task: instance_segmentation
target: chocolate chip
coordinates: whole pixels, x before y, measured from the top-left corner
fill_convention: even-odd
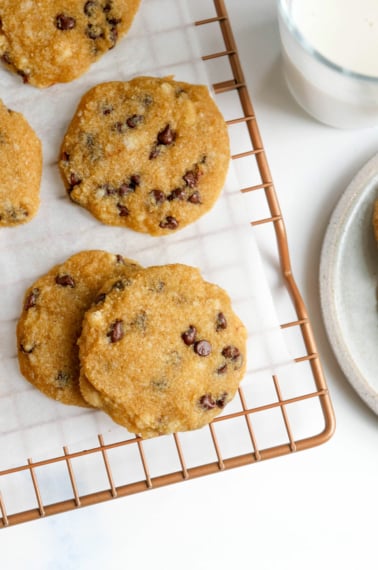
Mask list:
[[[110,12],[112,8],[110,2],[108,2],[103,8],[103,12],[106,13]]]
[[[160,153],[160,150],[155,146],[151,151],[149,157],[150,160],[154,159],[158,157]]]
[[[117,189],[109,184],[105,184],[100,187],[100,188],[104,190],[107,196],[115,195],[117,193]]]
[[[119,212],[119,216],[124,217],[125,217],[129,215],[129,211],[127,207],[119,203],[118,202],[117,207]]]
[[[127,126],[132,129],[136,127],[142,122],[144,116],[135,114],[133,116],[129,117],[126,121]]]
[[[125,196],[130,193],[134,192],[135,188],[136,187],[131,186],[130,183],[123,183],[118,189],[118,193],[121,197]]]
[[[120,264],[125,265],[125,261],[122,255],[118,254],[116,254],[116,262]]]
[[[66,387],[69,383],[70,379],[70,374],[66,372],[62,371],[59,371],[55,379],[55,380],[61,389],[62,388]]]
[[[114,130],[122,134],[126,132],[128,127],[126,123],[121,122],[117,121],[119,122],[114,123],[113,127],[112,125],[112,130]]]
[[[163,145],[169,145],[173,143],[176,137],[176,133],[172,130],[169,124],[167,124],[165,128],[158,133],[158,137],[157,138],[159,143]]]
[[[187,171],[183,177],[183,179],[190,188],[193,188],[197,186],[199,178],[199,173],[193,170],[189,170],[191,171]]]
[[[70,155],[66,152],[65,151],[62,153],[61,160],[64,162],[68,163],[70,159]]]
[[[63,31],[72,29],[76,26],[76,22],[75,18],[72,17],[62,13],[56,16],[55,21],[56,28]]]
[[[111,114],[113,111],[114,110],[112,105],[103,104],[105,105],[102,108],[102,112],[104,116]]]
[[[200,407],[204,409],[205,410],[210,410],[215,408],[216,406],[216,402],[213,398],[211,394],[205,394],[200,398],[199,403]]]
[[[108,24],[112,26],[116,26],[122,22],[122,19],[120,18],[109,18],[111,19],[107,19]]]
[[[197,191],[196,191],[188,197],[188,202],[195,204],[201,204],[201,200],[200,193]]]
[[[36,305],[37,300],[40,293],[40,291],[38,288],[34,288],[31,292],[27,297],[25,301],[24,308],[24,310],[28,310]]]
[[[222,409],[225,405],[228,394],[229,393],[225,392],[216,400],[216,406]]]
[[[140,175],[132,175],[130,178],[130,187],[134,187],[134,188],[140,185],[141,179]]]
[[[204,357],[209,356],[212,350],[212,347],[210,342],[206,340],[201,340],[196,342],[195,341],[194,348],[195,353],[202,357]]]
[[[185,200],[186,196],[185,190],[182,188],[176,188],[168,195],[167,199],[170,201],[177,199],[180,200]]]
[[[175,94],[176,97],[179,97],[184,94],[187,93],[186,90],[180,87],[176,89]]]
[[[100,26],[92,24],[88,24],[87,28],[86,29],[86,33],[87,37],[93,40],[96,40],[104,37],[104,32],[102,28]]]
[[[1,57],[1,60],[8,65],[11,65],[12,63],[10,56],[6,51]]]
[[[167,216],[165,219],[160,222],[159,227],[163,229],[171,229],[173,230],[178,228],[179,224],[179,222],[172,216]]]
[[[135,191],[136,187],[140,185],[140,176],[138,175],[132,175],[129,181],[127,182],[122,183],[118,190],[118,194],[121,196],[124,196],[131,192]]]
[[[77,185],[81,183],[82,181],[82,180],[78,175],[74,173],[70,173],[70,177],[69,180],[70,184],[72,187]]]
[[[166,197],[163,191],[155,189],[156,190],[152,190],[149,194],[151,198],[151,199],[156,205],[160,205],[161,204],[165,201]]]
[[[222,350],[222,355],[231,361],[234,370],[237,370],[241,368],[243,363],[243,355],[242,355],[237,347],[231,345],[226,347]]]
[[[130,284],[129,280],[125,279],[120,279],[118,280],[112,284],[111,290],[116,290],[123,291],[125,288],[125,286]]]
[[[124,196],[130,192],[131,190],[128,184],[127,183],[124,183],[118,188],[118,192],[119,196]]]
[[[95,298],[94,303],[96,305],[103,302],[106,298],[106,294],[105,293],[101,293]]]
[[[97,6],[96,2],[94,1],[88,0],[84,6],[84,13],[89,17],[93,16],[95,14]]]
[[[221,330],[223,330],[227,328],[227,321],[225,315],[221,312],[219,313],[218,314],[216,320],[216,326],[215,324],[216,330],[217,332]]]
[[[123,338],[124,334],[123,327],[123,321],[118,319],[117,318],[111,325],[107,334],[107,337],[109,337],[111,343],[114,343],[119,341]]]
[[[184,342],[187,346],[194,344],[197,332],[196,328],[192,325],[190,325],[188,329],[183,333],[182,333],[181,337]]]
[[[234,346],[230,345],[223,348],[222,353],[222,355],[226,358],[233,360],[235,360],[240,356],[240,352],[238,348]]]
[[[227,371],[227,365],[226,363],[224,364],[218,368],[216,372],[217,372],[217,374],[221,375],[226,373]]]
[[[17,74],[22,78],[24,84],[28,84],[29,83],[30,73],[26,72],[22,70],[17,70]]]
[[[75,282],[73,278],[69,275],[68,274],[64,274],[62,275],[57,275],[55,279],[56,284],[60,285],[64,287],[69,287],[74,288],[75,286]]]

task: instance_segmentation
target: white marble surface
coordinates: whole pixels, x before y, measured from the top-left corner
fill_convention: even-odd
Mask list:
[[[334,437],[326,444],[304,452],[137,495],[3,530],[0,534],[0,567],[5,570],[30,568],[38,570],[115,569],[128,568],[164,570],[220,569],[253,567],[259,570],[313,570],[321,568],[377,569],[376,531],[378,456],[378,419],[362,402],[349,385],[338,366],[327,341],[321,317],[318,284],[320,248],[329,217],[337,201],[355,173],[378,149],[378,128],[361,131],[340,131],[320,125],[304,114],[293,101],[284,83],[280,68],[278,34],[274,0],[226,0],[287,228],[294,274],[308,306],[336,413],[337,427]]]

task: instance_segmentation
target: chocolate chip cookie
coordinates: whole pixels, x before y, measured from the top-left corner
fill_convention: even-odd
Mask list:
[[[170,78],[139,77],[127,82],[109,82],[94,87],[82,99],[63,140],[59,163],[61,173],[71,200],[86,208],[103,223],[127,227],[156,236],[173,232],[196,220],[213,206],[224,184],[230,157],[227,127],[221,114],[205,86],[177,82]]]
[[[47,87],[55,83],[71,81],[85,72],[89,66],[103,54],[114,47],[118,39],[127,32],[139,7],[140,0],[41,0],[27,1],[1,0],[0,5],[0,57],[6,67],[20,76],[24,82],[39,87]]]
[[[224,290],[203,280],[198,270],[192,267],[176,264],[172,265],[149,267],[137,273],[121,287],[108,287],[99,302],[86,312],[79,341],[81,366],[81,386],[83,395],[91,404],[104,410],[118,423],[124,426],[131,432],[147,437],[199,428],[211,421],[233,397],[244,374],[246,362],[246,329],[233,311],[229,297]]]
[[[37,212],[40,204],[40,185],[42,169],[42,146],[39,139],[24,117],[19,113],[7,108],[0,99],[0,226],[13,226],[30,221]]]
[[[93,302],[101,301],[101,297],[97,297],[98,290],[111,276],[118,279],[128,279],[140,266],[134,262],[117,255],[98,250],[90,250],[75,254],[63,263],[52,268],[48,273],[37,280],[26,292],[21,316],[17,326],[18,357],[21,371],[25,378],[48,396],[66,404],[88,406],[87,402],[82,398],[79,387],[79,372],[80,368],[78,349],[76,342],[81,332],[82,320],[85,312]]]

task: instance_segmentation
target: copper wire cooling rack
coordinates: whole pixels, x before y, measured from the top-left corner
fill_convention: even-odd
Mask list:
[[[226,122],[230,129],[238,125],[245,125],[252,148],[232,155],[233,161],[252,160],[259,179],[240,189],[244,193],[253,193],[265,205],[268,215],[251,221],[258,238],[259,231],[269,228],[276,258],[277,277],[283,282],[294,318],[280,324],[282,333],[297,337],[298,356],[294,357],[295,366],[300,368],[300,375],[310,375],[314,389],[309,389],[291,397],[285,397],[281,388],[281,379],[275,374],[267,379],[272,385],[272,400],[249,408],[243,388],[239,390],[240,407],[237,411],[220,416],[209,425],[208,434],[214,460],[204,463],[191,465],[182,442],[183,434],[169,436],[179,468],[165,473],[163,467],[157,475],[152,474],[146,447],[157,444],[159,439],[146,441],[136,437],[107,444],[103,435],[98,435],[98,444],[89,449],[72,452],[65,446],[61,455],[44,460],[35,461],[28,459],[23,465],[0,471],[0,527],[5,527],[151,489],[280,456],[322,444],[330,438],[334,429],[334,415],[306,308],[296,284],[292,273],[285,227],[253,108],[246,85],[230,23],[223,0],[213,0],[212,16],[195,22],[201,31],[215,25],[223,44],[221,50],[203,56],[203,60],[208,64],[225,60],[231,77],[221,81],[215,81],[213,86],[216,98],[228,93],[237,98],[241,113]],[[291,420],[290,406],[305,407],[308,402],[318,402],[323,426],[316,432],[297,437]],[[16,513],[9,508],[5,482],[9,478],[18,476],[28,479],[33,506]],[[103,487],[83,493],[77,464],[79,460],[97,460],[96,469],[103,469]],[[284,441],[275,442],[268,438],[261,437],[256,429],[257,418],[268,412],[278,413],[285,432]],[[123,479],[115,475],[113,453],[126,454],[132,447],[135,461],[139,462],[142,476],[138,479],[127,480],[127,468],[122,471]],[[68,478],[69,497],[56,501],[46,500],[45,486],[50,485],[59,466]],[[230,427],[234,420],[242,421],[250,449],[239,452],[238,433]],[[219,428],[228,433],[228,452],[224,453],[219,437]],[[301,417],[305,423],[306,410]]]

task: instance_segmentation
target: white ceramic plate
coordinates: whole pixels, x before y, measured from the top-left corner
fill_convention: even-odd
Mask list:
[[[360,396],[373,411],[378,415],[378,250],[372,228],[372,214],[374,201],[378,196],[378,153],[361,169],[344,192],[332,215],[324,239],[321,256],[320,271],[320,283],[321,303],[324,321],[328,336],[337,359],[345,375]]]

